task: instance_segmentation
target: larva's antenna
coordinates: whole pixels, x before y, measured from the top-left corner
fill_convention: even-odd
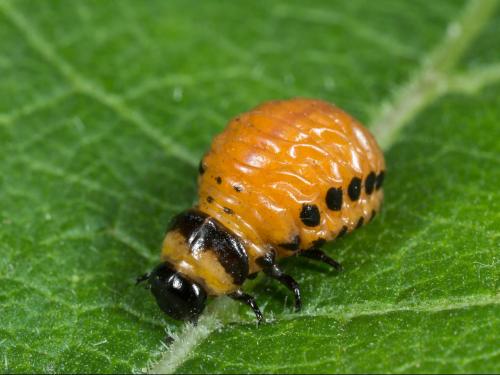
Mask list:
[[[150,276],[150,273],[146,273],[142,275],[137,277],[136,280],[135,286],[136,284],[136,286],[148,280]],[[150,287],[146,286],[147,289],[150,289],[148,288]]]

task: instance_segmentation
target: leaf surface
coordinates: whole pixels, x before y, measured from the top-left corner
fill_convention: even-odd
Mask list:
[[[500,298],[499,293],[500,199],[500,12],[496,1],[355,1],[273,2],[119,1],[32,2],[0,0],[0,253],[0,367],[3,372],[125,372],[147,370],[159,372],[500,372]],[[304,311],[292,314],[289,294],[282,287],[260,277],[248,285],[270,321],[256,329],[251,313],[225,298],[212,302],[197,327],[181,325],[163,316],[148,293],[134,286],[135,277],[156,265],[165,228],[172,215],[196,202],[197,161],[229,118],[265,100],[298,96],[322,98],[338,104],[370,127],[383,146],[388,166],[384,212],[371,224],[324,248],[344,265],[345,272],[339,275],[303,259],[286,259],[282,265],[302,284]],[[168,347],[164,342],[166,331],[176,338]]]

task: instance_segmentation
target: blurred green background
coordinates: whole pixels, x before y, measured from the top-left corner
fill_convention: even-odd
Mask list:
[[[395,0],[289,1],[0,1],[0,303],[0,372],[219,372],[500,372],[500,306],[499,285],[500,213],[500,10],[495,0],[399,1]],[[293,314],[286,289],[261,278],[249,285],[270,321],[257,329],[251,312],[223,299],[213,302],[198,327],[186,327],[163,316],[148,292],[134,286],[135,277],[157,263],[164,230],[171,216],[196,202],[197,161],[230,118],[266,100],[298,96],[320,98],[337,104],[371,128],[385,150],[388,167],[385,211],[371,224],[344,239],[325,246],[329,254],[343,263],[345,271],[339,275],[299,259],[286,259],[283,267],[303,285],[304,312]],[[164,341],[167,331],[176,338],[168,347]]]

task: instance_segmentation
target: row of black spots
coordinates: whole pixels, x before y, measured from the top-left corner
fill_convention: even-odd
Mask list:
[[[375,172],[371,171],[366,178],[364,183],[365,191],[367,195],[371,195],[374,190],[379,190],[382,186],[386,172],[382,171],[377,175]],[[361,194],[362,186],[362,180],[358,177],[353,177],[348,187],[348,194],[351,201],[355,201],[359,199]]]
[[[325,199],[327,207],[333,211],[340,211],[342,207],[343,201],[343,192],[341,187],[333,187],[328,189]],[[353,201],[358,200],[361,194],[361,179],[358,177],[353,177],[349,184],[347,191],[349,198]],[[373,181],[372,187],[370,193],[373,191]]]
[[[316,204],[303,204],[300,214],[300,218],[303,224],[309,227],[319,226],[321,217],[319,209]],[[333,187],[328,190],[325,198],[327,207],[331,210],[336,211],[341,210],[343,201],[343,192],[341,187],[337,188]],[[382,171],[377,175],[372,170],[368,175],[365,181],[365,190],[368,195],[372,194],[375,189],[381,189],[386,172]],[[348,187],[348,192],[349,198],[353,201],[359,200],[361,193],[362,180],[358,177],[353,177]],[[356,228],[360,228],[364,223],[364,217],[361,217],[358,221]],[[373,210],[371,220],[372,220],[375,214]]]
[[[198,169],[199,175],[203,175],[206,171],[207,168],[202,159],[199,164]],[[220,176],[216,176],[218,177],[215,177],[215,182],[216,180],[217,184],[222,184],[222,179]],[[241,191],[239,190],[237,190],[235,186],[235,190],[237,191]]]
[[[328,189],[325,199],[327,207],[333,211],[340,211],[342,207],[343,201],[343,192],[341,187],[333,187]],[[349,184],[347,192],[349,197],[352,201],[358,200],[361,194],[361,179],[357,177],[354,177]]]
[[[243,187],[240,185],[237,184],[232,186],[235,191],[237,192],[241,192],[243,191]],[[216,183],[220,185],[221,183],[222,185],[222,179],[220,176],[216,176],[215,179]],[[205,169],[202,163],[200,161],[200,174],[203,174],[205,171]]]
[[[238,192],[238,193],[243,191],[243,187],[241,185],[237,184],[236,184],[232,186],[235,191]],[[222,178],[219,176],[218,175],[215,179],[215,180],[219,185],[222,184]]]
[[[234,214],[234,212],[231,208],[225,207],[223,207],[223,211],[227,214],[231,214],[230,215]],[[211,196],[207,196],[206,201],[210,204],[214,202],[214,198]]]
[[[223,207],[223,211],[227,214],[231,215],[235,213],[234,212],[231,208],[225,207]],[[233,187],[235,191],[240,192],[242,191],[242,187],[238,185],[234,185]],[[218,175],[215,179],[218,185],[222,183],[222,178],[219,176]],[[214,202],[214,198],[210,196],[207,196],[207,201],[209,204]],[[201,161],[200,164],[200,174],[202,174],[205,172],[204,171],[202,163]],[[202,168],[203,170],[203,172],[201,172]]]
[[[302,209],[300,214],[300,218],[304,225],[311,227],[314,227],[320,224],[320,212],[317,206],[313,204],[303,204]],[[341,237],[346,234],[348,230],[348,226],[343,226],[341,230],[337,236],[337,238]],[[354,229],[360,228],[364,223],[364,217],[360,217]],[[374,216],[376,211],[372,210],[372,219]],[[322,238],[317,241],[323,240]]]

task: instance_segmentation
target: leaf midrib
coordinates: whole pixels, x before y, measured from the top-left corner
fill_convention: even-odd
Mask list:
[[[342,305],[335,305],[334,307],[322,308],[309,312],[289,313],[279,314],[279,320],[291,321],[296,319],[309,318],[333,318],[334,320],[347,321],[360,317],[369,316],[381,316],[399,312],[420,313],[437,313],[445,311],[462,310],[469,308],[496,305],[500,305],[500,294],[491,295],[485,294],[478,294],[458,297],[432,299],[402,303],[382,303],[373,301],[356,304]],[[245,323],[240,326],[251,325],[255,325],[252,323]],[[231,323],[242,322],[240,320]]]
[[[454,79],[453,70],[460,59],[470,44],[482,30],[492,16],[497,4],[497,0],[469,0],[460,18],[451,21],[446,29],[446,33],[443,39],[424,61],[422,67],[409,82],[400,88],[390,104],[382,105],[380,112],[376,116],[370,127],[382,148],[387,151],[394,143],[400,130],[425,107],[439,97],[450,92],[450,82],[454,83],[453,87],[454,91],[468,91],[468,85],[462,80]],[[481,72],[476,72],[478,84],[487,84],[491,82],[485,80]],[[494,68],[493,74],[489,73],[488,77],[500,75]],[[460,32],[457,38],[456,32]]]

